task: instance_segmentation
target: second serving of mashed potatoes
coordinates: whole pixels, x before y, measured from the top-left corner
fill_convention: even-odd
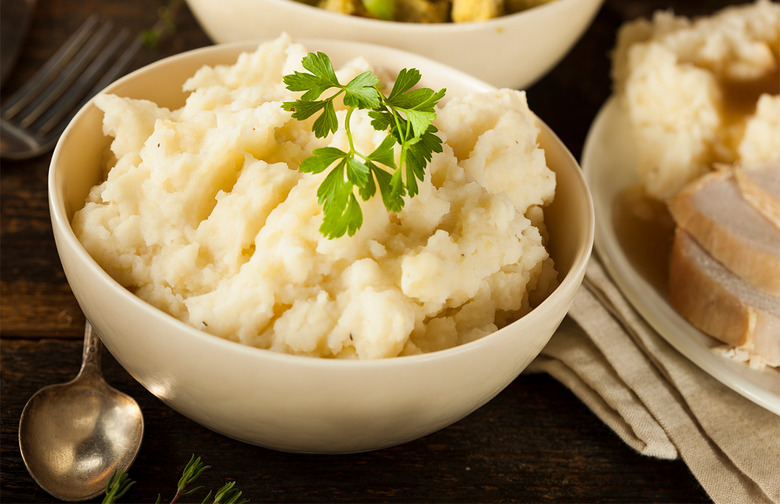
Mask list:
[[[651,19],[639,19],[625,24],[619,31],[612,73],[616,96],[628,116],[636,143],[639,178],[650,196],[663,200],[673,197],[683,186],[721,164],[737,164],[748,165],[780,160],[780,4],[766,0],[728,7],[710,16],[689,19],[669,11],[657,11]]]
[[[189,98],[182,108],[173,111],[146,101],[99,94],[95,102],[104,113],[104,132],[113,138],[106,180],[92,188],[84,208],[74,215],[73,228],[85,248],[110,275],[141,298],[193,326],[223,338],[266,349],[300,355],[343,358],[380,358],[440,350],[482,337],[524,313],[557,285],[557,274],[546,249],[542,208],[554,198],[556,181],[537,142],[539,131],[522,92],[505,90],[452,98],[440,109],[435,123],[444,142],[442,154],[434,154],[419,192],[398,215],[387,212],[379,196],[363,203],[364,223],[355,236],[328,240],[319,231],[323,216],[315,193],[327,172],[315,175],[298,172],[297,166],[315,148],[330,145],[346,149],[347,140],[341,131],[325,139],[315,139],[310,122],[294,120],[280,105],[298,96],[285,88],[281,77],[300,69],[306,49],[285,35],[239,57],[232,66],[203,67],[184,84]],[[357,150],[370,153],[385,135],[374,130],[366,113],[355,112],[352,125]],[[371,67],[359,57],[336,72],[343,83]]]

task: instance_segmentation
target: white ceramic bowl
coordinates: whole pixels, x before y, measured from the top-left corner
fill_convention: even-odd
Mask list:
[[[382,21],[338,14],[292,0],[187,0],[190,9],[213,41],[221,43],[245,40],[276,38],[283,30],[295,38],[321,38],[360,41],[399,48],[420,54],[471,74],[497,87],[526,88],[552,69],[569,51],[591,23],[603,0],[559,0],[518,13],[483,22],[423,24]]]
[[[452,424],[489,401],[514,379],[543,348],[563,318],[584,275],[593,240],[594,220],[591,198],[578,164],[558,138],[542,123],[541,143],[558,178],[556,201],[547,209],[551,252],[561,273],[562,283],[539,307],[518,321],[482,339],[451,349],[429,354],[370,361],[340,361],[279,354],[242,345],[200,332],[142,301],[109,277],[86,252],[70,228],[71,217],[83,204],[89,188],[100,180],[103,156],[110,142],[101,132],[102,113],[90,102],[77,114],[54,149],[49,178],[50,209],[56,243],[67,278],[84,313],[100,333],[108,350],[134,378],[173,409],[213,430],[242,441],[284,451],[327,453],[342,453],[376,449],[410,441]],[[203,64],[233,63],[241,50],[253,50],[256,44],[240,43],[215,46],[178,55],[141,69],[108,86],[107,91],[124,96],[149,99],[171,108],[183,106],[182,82]],[[311,50],[325,51],[337,65],[358,54],[394,72],[408,65],[420,69],[426,86],[448,88],[448,96],[491,89],[489,85],[433,61],[389,48],[334,41],[301,41]]]

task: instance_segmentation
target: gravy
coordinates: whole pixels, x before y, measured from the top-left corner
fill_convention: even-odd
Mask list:
[[[754,79],[739,80],[733,79],[724,79],[719,82],[720,87],[723,93],[724,101],[726,108],[726,113],[734,118],[752,115],[755,113],[758,100],[762,94],[767,94],[776,95],[780,94],[780,63],[776,63],[773,68],[765,73],[761,77]]]
[[[649,196],[641,186],[637,185],[623,190],[616,197],[613,203],[613,223],[620,246],[636,271],[657,290],[665,295],[667,290],[669,258],[672,247],[675,225],[665,203]]]
[[[649,196],[640,184],[625,189],[618,194],[613,202],[613,223],[620,246],[636,271],[657,290],[665,295],[667,291],[669,262],[674,236],[675,224],[664,202]],[[776,64],[772,69],[759,78],[740,81],[735,80],[721,81],[720,86],[723,91],[725,111],[727,122],[737,123],[754,114],[759,97],[763,94],[780,95],[780,65]]]

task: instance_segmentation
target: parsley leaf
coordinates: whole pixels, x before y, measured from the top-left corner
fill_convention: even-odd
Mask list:
[[[304,93],[297,100],[284,102],[282,106],[294,119],[305,120],[316,115],[311,129],[317,138],[323,138],[337,131],[339,125],[333,101],[340,96],[347,111],[343,127],[349,143],[348,152],[331,146],[317,149],[298,166],[301,172],[320,173],[330,169],[317,191],[318,201],[323,208],[323,221],[319,231],[327,238],[336,238],[346,235],[353,236],[362,225],[363,215],[357,195],[365,202],[374,196],[378,189],[387,211],[400,212],[404,206],[404,196],[414,197],[419,191],[418,181],[424,180],[425,168],[432,158],[433,153],[442,151],[441,139],[436,135],[438,129],[432,124],[436,117],[435,107],[445,94],[445,88],[437,91],[427,88],[416,88],[422,76],[417,69],[401,69],[388,96],[382,93],[379,78],[370,72],[363,72],[344,85],[339,82],[329,58],[325,53],[308,53],[302,60],[302,67],[309,72],[296,71],[283,77],[287,90]],[[358,109],[367,110],[374,130],[387,132],[387,136],[373,152],[366,154],[355,150],[350,123],[352,113]],[[400,148],[396,163],[396,143]]]

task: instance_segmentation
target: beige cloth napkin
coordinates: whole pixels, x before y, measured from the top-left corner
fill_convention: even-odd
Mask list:
[[[665,459],[682,459],[715,503],[780,503],[780,417],[746,399],[708,375],[666,343],[633,309],[610,279],[597,258],[592,257],[585,280],[564,322],[540,355],[528,368],[527,372],[547,372],[570,389],[629,445],[642,454]]]

